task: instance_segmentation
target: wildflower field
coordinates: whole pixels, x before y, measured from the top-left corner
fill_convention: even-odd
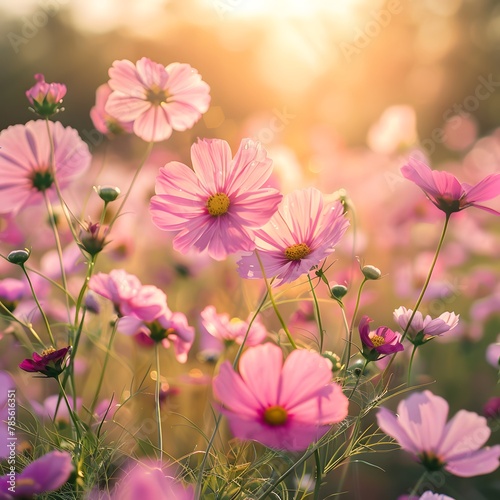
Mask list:
[[[500,49],[500,11],[494,1],[318,0],[173,0],[129,1],[31,0],[15,3],[0,0],[2,74],[0,87],[0,499],[171,500],[361,500],[491,500],[500,498],[500,128],[500,73],[494,64]]]

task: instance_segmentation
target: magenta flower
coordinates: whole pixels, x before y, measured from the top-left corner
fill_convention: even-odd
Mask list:
[[[444,312],[437,318],[433,319],[428,315],[424,318],[421,312],[417,311],[414,316],[408,331],[411,340],[415,343],[421,344],[426,342],[435,336],[439,336],[455,328],[458,324],[460,317],[453,312]],[[413,312],[413,311],[402,306],[397,309],[393,313],[395,321],[397,322],[401,329],[405,330]]]
[[[35,112],[42,117],[49,117],[61,110],[62,99],[66,94],[67,90],[65,84],[55,83],[50,83],[45,82],[44,74],[35,74],[34,76],[37,83],[32,87],[26,91],[26,95]]]
[[[274,285],[293,281],[309,271],[334,251],[334,247],[339,241],[348,227],[349,223],[343,214],[342,206],[339,201],[326,202],[321,192],[314,188],[309,188],[295,191],[285,196],[278,210],[267,224],[260,230],[256,231],[256,249],[259,253],[267,278],[275,278]],[[238,263],[238,273],[244,278],[253,279],[264,278],[256,254],[247,256],[243,256]]]
[[[217,314],[216,310],[214,306],[207,306],[200,314],[200,327],[206,330],[209,334],[223,342],[227,343],[231,343],[235,342],[241,345],[248,329],[250,320],[252,315],[251,314],[246,322],[238,318],[230,318],[228,314]],[[264,341],[268,333],[265,327],[257,317],[252,324],[245,342],[246,346],[258,345]]]
[[[332,381],[331,363],[316,352],[305,350],[294,350],[283,363],[283,355],[281,349],[273,344],[266,344],[250,348],[242,355],[239,365],[239,374],[235,372],[230,363],[226,361],[221,365],[219,373],[213,381],[214,396],[224,405],[222,412],[228,417],[232,432],[237,437],[244,440],[255,440],[269,447],[294,451],[304,450],[313,442],[319,439],[330,429],[332,424],[340,422],[348,415],[348,401],[340,386]]]
[[[146,141],[161,141],[169,138],[173,130],[183,131],[192,127],[207,110],[210,102],[209,87],[201,78],[197,71],[187,64],[173,63],[165,67],[144,57],[134,64],[127,60],[115,61],[109,71],[109,85],[113,91],[105,106],[105,112],[122,122],[133,122],[133,130],[136,135]]]
[[[473,206],[500,216],[500,212],[477,203],[492,199],[500,195],[500,173],[492,174],[486,177],[474,186],[464,183],[460,183],[454,175],[444,171],[434,171],[427,165],[423,162],[415,158],[410,158],[409,163],[403,166],[401,170],[403,176],[415,183],[421,188],[430,200],[435,205],[449,216],[450,214],[464,209]]]
[[[55,491],[61,487],[69,478],[74,469],[71,456],[68,452],[58,451],[52,451],[35,460],[25,467],[21,473],[16,474],[15,479],[8,475],[0,476],[0,499],[7,500],[18,498],[23,499],[32,498],[43,493]]]
[[[450,473],[462,477],[470,477],[490,473],[499,467],[500,445],[482,448],[488,439],[491,432],[484,417],[464,410],[460,411],[446,424],[449,407],[447,401],[428,391],[415,393],[399,403],[396,415],[382,407],[376,417],[381,430],[396,440],[404,450],[414,455],[430,471],[435,471],[443,468]]]
[[[84,172],[90,164],[91,156],[87,146],[80,138],[75,130],[69,127],[64,127],[58,122],[47,122],[54,142],[54,172],[50,167],[50,143],[47,131],[47,125],[44,120],[29,121],[26,125],[15,125],[7,128],[0,133],[0,196],[2,200],[0,207],[0,213],[16,213],[25,206],[41,203],[43,199],[43,192],[47,191],[52,196],[55,192],[53,175],[56,175],[59,186],[62,190]]]
[[[243,139],[235,157],[231,161],[231,152],[228,144],[222,140],[214,139],[199,141],[191,147],[192,170],[185,165],[177,162],[171,162],[161,169],[156,181],[156,195],[152,198],[150,207],[153,223],[160,229],[177,233],[173,242],[174,248],[184,254],[193,249],[199,252],[206,250],[211,257],[217,260],[223,260],[230,254],[240,251],[250,251],[255,248],[254,232],[268,221],[275,212],[282,197],[275,189],[264,187],[272,172],[272,162],[267,156],[266,151],[250,139]]]
[[[483,407],[483,413],[486,418],[491,419],[500,419],[500,397],[491,397]]]
[[[96,129],[102,134],[112,136],[124,133],[132,133],[133,129],[133,121],[122,122],[105,111],[105,108],[109,97],[113,91],[109,85],[106,83],[99,86],[96,91],[96,104],[90,109],[90,117]]]
[[[57,378],[66,367],[66,362],[71,349],[70,346],[57,350],[52,347],[45,350],[39,355],[38,353],[34,352],[31,359],[25,359],[18,365],[21,369],[27,372],[40,373],[44,375],[48,378]]]
[[[362,318],[358,327],[361,341],[363,345],[363,356],[370,361],[375,361],[382,355],[386,355],[405,350],[401,342],[401,335],[393,331],[387,327],[380,327],[374,331],[370,331],[369,323],[373,320],[365,315]]]

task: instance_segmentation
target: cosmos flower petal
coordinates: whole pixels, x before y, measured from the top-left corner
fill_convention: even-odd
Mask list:
[[[496,445],[491,447],[487,447],[459,457],[454,458],[446,464],[445,469],[449,472],[460,477],[471,477],[479,475],[488,474],[494,471],[499,467],[500,449],[500,445]]]

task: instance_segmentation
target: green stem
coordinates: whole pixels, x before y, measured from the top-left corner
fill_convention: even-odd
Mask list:
[[[160,363],[159,348],[159,344],[157,341],[155,344],[156,372],[155,398],[156,414],[158,436],[158,446],[160,454],[160,462],[164,461],[163,460],[163,440],[161,420],[160,395],[161,380],[160,379]]]
[[[414,317],[421,303],[431,279],[433,272],[435,266],[442,246],[444,241],[450,218],[450,214],[446,214],[445,221],[441,235],[427,276],[419,296],[414,307],[406,327],[403,333],[401,339],[401,343],[408,333],[410,327]],[[397,354],[396,352],[391,358],[388,364],[384,370],[380,379],[380,383],[383,384],[385,377],[391,366]]]
[[[269,284],[265,274],[265,270],[258,251],[256,248],[255,253],[258,260],[264,282],[266,286],[267,292],[275,313],[282,327],[285,332],[290,343],[294,350],[298,348],[294,341],[279,311],[274,298],[271,287]]]
[[[316,473],[314,493],[314,500],[319,500],[320,498],[319,496],[320,492],[322,477],[322,467],[320,454],[319,449],[316,449],[314,453],[315,459],[316,469]]]
[[[418,494],[418,490],[420,486],[426,477],[427,475],[427,471],[424,471],[422,475],[417,482],[411,491],[409,495],[410,497],[415,496]]]
[[[361,377],[362,377],[367,366],[369,362],[369,360],[365,359],[363,367],[362,367],[360,375],[357,378],[355,385],[350,394],[348,398],[350,400],[355,392],[360,382]]]
[[[337,301],[341,310],[341,313],[345,330],[346,330],[347,344],[344,350],[341,361],[342,371],[344,375],[347,371],[350,360],[351,349],[352,339],[352,331],[348,324],[344,306],[342,302]]]
[[[123,198],[121,203],[116,213],[112,219],[109,225],[109,232],[111,229],[114,224],[119,216],[125,205],[133,187],[137,179],[139,174],[147,160],[153,148],[154,142],[149,142],[143,159],[140,164],[135,173],[127,191]]]
[[[53,232],[56,245],[57,255],[58,253],[61,275],[62,283],[64,290],[68,291],[67,281],[65,272],[62,252],[62,248],[58,232],[53,209],[52,205],[46,191],[43,191],[43,194],[49,217],[50,226]],[[71,324],[69,299],[67,294],[65,294],[66,305],[68,317],[68,322]]]
[[[0,308],[4,310],[5,314],[13,321],[18,323],[25,328],[29,330],[42,347],[45,350],[45,346],[41,339],[32,326],[21,321],[16,317],[0,300]],[[36,350],[28,336],[26,340],[30,343],[32,351],[36,351]],[[13,330],[13,336],[15,333]]]
[[[313,284],[308,273],[308,279],[314,303],[316,319],[319,331],[320,341],[319,350],[320,354],[323,350],[324,338],[324,333],[321,318],[320,310],[319,305]]]
[[[117,331],[117,321],[116,321],[111,331],[109,340],[106,352],[102,369],[100,371],[99,379],[90,408],[90,413],[91,417],[92,417],[102,386],[110,355],[111,350],[115,335]]]
[[[410,386],[412,366],[415,354],[418,346],[414,344],[413,347],[412,353],[410,359],[408,369],[408,379],[407,383],[409,387]]]
[[[49,324],[48,319],[38,299],[31,281],[23,263],[20,266],[24,273],[27,279],[32,295],[41,314],[49,336],[51,342],[53,347],[55,348],[56,344]],[[36,336],[37,340],[43,345],[38,336]]]
[[[365,284],[368,280],[364,278],[359,287],[357,297],[353,314],[350,327],[349,329],[352,335],[352,332],[356,318],[360,303],[361,294],[364,286]]]
[[[58,381],[60,391],[67,406],[70,417],[74,425],[79,445],[81,442],[81,432],[78,421],[72,408],[70,404],[65,391],[59,379],[59,378],[56,377],[57,383]]]
[[[79,312],[82,306],[84,296],[86,291],[88,287],[89,282],[95,268],[96,258],[97,260],[97,254],[92,256],[88,264],[86,276],[78,297],[76,302],[75,311],[75,315],[74,324],[76,328],[78,321]]]

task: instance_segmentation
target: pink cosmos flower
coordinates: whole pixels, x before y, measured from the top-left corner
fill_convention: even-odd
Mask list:
[[[146,141],[161,141],[170,137],[172,130],[183,131],[192,127],[207,110],[210,102],[209,87],[201,78],[197,71],[187,64],[173,63],[165,67],[144,57],[134,64],[127,60],[115,61],[109,71],[109,85],[113,91],[109,97],[104,111],[121,122],[133,122],[133,130],[136,135]]]
[[[152,320],[160,314],[166,307],[166,295],[161,290],[154,286],[150,285],[143,286],[140,281],[135,275],[129,274],[123,270],[113,270],[108,274],[102,273],[98,273],[92,277],[89,283],[89,289],[94,292],[112,301],[118,315],[136,315],[148,321]]]
[[[444,171],[432,171],[429,166],[416,158],[410,158],[409,163],[402,167],[401,171],[403,176],[417,184],[437,207],[448,215],[452,213],[460,211],[471,206],[476,207],[499,216],[500,212],[477,203],[492,199],[500,195],[500,174],[490,174],[474,186],[464,183],[460,183],[454,175]]]
[[[255,440],[269,447],[294,451],[304,450],[313,442],[319,439],[330,429],[332,424],[340,422],[348,415],[348,401],[340,386],[332,381],[331,363],[316,352],[305,350],[294,350],[283,363],[283,355],[281,349],[273,344],[266,344],[250,348],[242,355],[239,365],[239,374],[235,372],[230,363],[226,361],[221,365],[219,373],[213,381],[214,396],[224,405],[223,411],[229,420],[232,432],[237,437],[244,440]]]
[[[437,318],[433,319],[428,315],[424,318],[421,312],[417,310],[407,331],[412,338],[421,337],[421,341],[427,341],[432,337],[439,336],[455,328],[458,324],[460,316],[452,312],[444,312]],[[407,326],[413,311],[402,306],[397,309],[393,313],[395,321],[397,322],[401,329],[405,330]]]
[[[0,205],[0,213],[16,213],[25,206],[39,203],[43,201],[43,192],[46,191],[52,196],[55,192],[53,175],[55,174],[60,188],[63,189],[84,172],[90,164],[91,156],[87,146],[80,138],[75,130],[69,127],[64,127],[58,122],[47,122],[54,142],[54,173],[50,167],[50,143],[47,131],[47,125],[44,120],[29,121],[26,125],[15,125],[7,128],[0,133],[0,197],[3,201]]]
[[[260,144],[244,138],[233,160],[228,143],[222,140],[215,139],[199,141],[191,147],[193,170],[181,163],[171,162],[161,169],[156,181],[156,195],[152,198],[150,207],[153,223],[162,230],[178,232],[172,244],[177,251],[185,253],[193,249],[201,252],[206,250],[211,257],[217,260],[223,260],[230,254],[240,251],[250,251],[254,249],[254,232],[268,221],[275,212],[282,197],[275,189],[264,187],[272,172],[272,162]]]
[[[123,133],[132,133],[133,129],[133,121],[123,122],[115,118],[105,111],[105,107],[109,97],[113,91],[109,85],[106,83],[99,86],[96,91],[96,104],[90,109],[90,117],[96,129],[102,134],[111,136]]]
[[[339,241],[349,224],[343,213],[342,205],[338,201],[330,202],[325,201],[321,192],[314,188],[309,188],[295,191],[284,197],[278,211],[264,227],[256,232],[256,249],[259,253],[267,278],[275,278],[274,285],[293,281],[309,271],[334,251],[334,247]],[[255,253],[248,256],[243,256],[238,263],[240,277],[251,279],[256,279],[264,277]]]
[[[381,430],[396,440],[402,448],[412,454],[430,471],[435,471],[443,468],[450,473],[462,477],[470,477],[490,473],[499,467],[500,445],[482,448],[490,436],[491,431],[488,426],[486,419],[472,412],[461,410],[446,424],[449,407],[447,401],[433,394],[428,390],[419,393],[415,393],[399,403],[396,415],[384,408],[380,408],[377,417],[378,424]]]
[[[49,117],[56,113],[61,109],[60,107],[67,90],[65,84],[55,83],[50,83],[45,82],[44,74],[35,74],[34,76],[37,83],[26,92],[26,96],[33,107],[36,113],[43,117]]]
[[[192,487],[185,488],[181,482],[170,476],[162,468],[162,464],[153,462],[140,462],[130,467],[121,476],[111,494],[103,492],[91,496],[92,499],[107,500],[119,500],[156,499],[194,500],[194,492]]]
[[[234,318],[230,319],[228,314],[217,314],[216,310],[214,306],[207,306],[200,314],[200,326],[206,330],[209,334],[223,342],[236,343],[241,344],[247,332],[249,323],[252,316],[251,314],[246,322],[238,318]],[[246,346],[258,345],[264,341],[268,333],[265,327],[257,317],[252,324],[245,343]]]
[[[26,466],[21,473],[18,473],[15,478],[14,488],[10,489],[11,484],[10,482],[11,476],[5,475],[0,477],[0,499],[3,500],[32,498],[46,492],[54,491],[60,488],[69,478],[74,469],[70,453],[62,451],[52,451],[35,460]]]
[[[495,368],[500,369],[500,337],[499,340],[495,343],[490,344],[487,348],[486,353],[486,358],[489,364]]]
[[[411,496],[407,495],[403,495],[398,497],[398,500],[455,500],[455,499],[446,495],[442,494],[434,493],[430,491],[426,491],[420,496],[411,495]]]
[[[393,331],[387,327],[380,327],[375,331],[370,331],[369,323],[373,320],[365,315],[362,318],[359,324],[359,332],[362,344],[363,344],[363,356],[367,359],[371,361],[377,360],[382,355],[386,355],[405,350],[401,342],[401,335]]]
[[[195,336],[193,327],[189,326],[186,316],[182,313],[178,312],[172,312],[166,307],[160,315],[151,320],[147,321],[137,316],[141,315],[125,316],[120,319],[118,325],[119,332],[128,335],[138,336],[139,343],[146,346],[159,343],[165,348],[169,348],[172,342],[177,360],[181,363],[185,363],[190,349],[191,349]]]

